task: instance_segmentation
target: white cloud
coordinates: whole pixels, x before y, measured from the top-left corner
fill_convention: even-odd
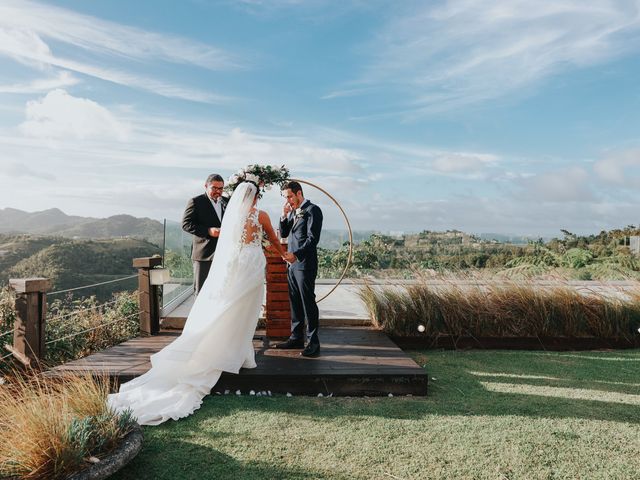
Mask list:
[[[59,89],[27,103],[24,121],[15,129],[0,129],[0,157],[13,159],[14,164],[28,165],[31,171],[51,176],[55,171],[55,182],[42,182],[38,195],[34,196],[26,177],[19,169],[0,169],[0,205],[11,205],[33,210],[43,209],[53,204],[72,214],[106,216],[122,212],[151,217],[179,219],[187,198],[200,192],[206,175],[213,172],[229,175],[239,167],[252,163],[287,164],[293,175],[305,179],[319,179],[323,185],[326,178],[332,177],[329,189],[336,188],[338,179],[345,181],[357,176],[367,177],[360,154],[355,151],[315,141],[304,135],[278,135],[237,128],[224,124],[183,121],[140,114],[135,109],[109,108],[87,98],[79,98]],[[277,197],[273,205],[281,203]]]
[[[252,132],[238,128],[233,128],[223,125],[208,125],[196,127],[192,124],[175,124],[164,125],[152,122],[146,123],[145,132],[139,132],[141,144],[155,145],[148,150],[155,152],[148,156],[139,158],[140,162],[167,167],[188,165],[201,168],[208,165],[215,165],[221,168],[235,169],[241,166],[254,163],[285,164],[297,174],[316,174],[331,171],[337,174],[350,175],[361,173],[363,168],[359,154],[351,150],[320,145],[307,138],[300,136],[285,136]],[[139,126],[143,122],[136,122]]]
[[[27,165],[22,165],[16,162],[12,162],[6,164],[2,166],[1,172],[9,177],[17,178],[21,177],[25,177],[40,180],[55,180],[56,176],[50,172],[43,172],[37,171]]]
[[[20,130],[27,136],[47,138],[58,138],[73,142],[78,139],[82,139],[94,137],[103,140],[113,139],[120,140],[126,139],[128,131],[127,127],[121,122],[106,108],[91,100],[72,96],[62,89],[57,89],[50,92],[40,100],[28,101],[25,114],[26,119],[20,126]]]
[[[61,8],[30,2],[18,2],[7,0],[0,5],[0,54],[26,65],[41,70],[61,68],[118,84],[148,91],[162,96],[208,103],[219,103],[230,99],[216,93],[166,82],[137,72],[146,65],[166,62],[200,67],[211,70],[224,70],[241,68],[240,62],[224,50],[194,41],[170,35],[164,35],[102,20]],[[54,52],[50,45],[57,41],[58,50],[68,51],[65,56]]]
[[[497,155],[465,152],[448,152],[437,155],[435,159],[431,162],[431,166],[435,171],[443,173],[478,173],[484,171],[487,167],[491,167],[496,165],[498,161]]]
[[[156,59],[173,63],[194,65],[213,70],[236,68],[240,66],[238,60],[224,50],[205,44],[172,35],[155,33],[77,13],[63,8],[26,1],[4,0],[0,6],[0,26],[5,32],[20,31],[26,36],[43,37],[78,47],[87,51],[124,59],[131,59],[148,61]],[[19,46],[14,46],[7,49],[19,52]],[[39,51],[47,50],[41,45]]]
[[[344,205],[352,223],[358,229],[373,229],[383,231],[409,231],[457,229],[471,233],[486,233],[486,232],[551,236],[560,234],[560,229],[565,228],[578,233],[593,233],[605,229],[610,229],[633,223],[637,217],[637,207],[636,203],[614,202],[563,202],[551,203],[543,202],[538,198],[517,198],[510,196],[495,198],[471,195],[461,195],[439,200],[429,199],[418,199],[412,200],[401,194],[392,199],[384,198],[379,199],[371,198],[356,203],[351,199]]]
[[[524,188],[521,194],[522,198],[527,199],[535,203],[562,202],[594,202],[596,198],[591,186],[591,177],[588,171],[578,166],[573,166],[566,168],[542,173],[521,179],[519,182]]]
[[[413,144],[390,143],[323,129],[305,131],[289,129],[286,135],[212,122],[186,121],[144,115],[134,109],[100,105],[92,99],[75,97],[59,89],[29,103],[20,128],[0,129],[0,157],[10,159],[11,167],[0,168],[0,206],[11,206],[36,211],[55,206],[71,214],[100,217],[120,213],[179,220],[187,199],[201,191],[205,176],[215,171],[227,176],[240,167],[252,163],[287,164],[293,176],[312,181],[339,199],[355,229],[399,230],[446,229],[455,228],[472,232],[503,232],[554,235],[563,227],[577,232],[592,231],[633,223],[638,211],[635,199],[614,198],[589,163],[581,162],[551,171],[538,172],[536,162],[513,162],[498,153],[442,150]],[[342,228],[343,222],[335,206],[311,187],[307,195],[326,209],[327,228]],[[275,191],[262,202],[272,215],[277,215],[282,201]],[[28,171],[22,170],[17,165],[28,165]],[[34,179],[39,183],[34,195]]]
[[[25,83],[17,83],[4,85],[0,85],[0,93],[8,93],[27,94],[47,92],[55,89],[69,87],[78,84],[80,80],[67,71],[60,71],[53,76],[35,80]]]
[[[613,153],[598,161],[594,165],[594,171],[598,177],[606,183],[625,188],[636,188],[640,187],[640,149],[632,149],[630,150]]]
[[[47,43],[43,41],[39,35],[31,30],[20,28],[16,28],[10,25],[7,17],[2,18],[2,10],[0,9],[0,26],[0,54],[3,54],[23,64],[36,67],[42,70],[45,68],[48,62],[41,60],[51,56],[51,51]]]
[[[537,0],[499,0],[488,3],[483,0],[452,0],[445,2],[412,2],[402,15],[393,17],[370,46],[373,58],[359,81],[350,86],[356,94],[359,87],[384,86],[404,98],[397,104],[413,112],[429,112],[445,110],[500,97],[531,87],[555,74],[571,69],[599,64],[640,49],[640,2],[636,0],[595,0],[588,2],[577,0]],[[338,96],[340,91],[327,96]]]

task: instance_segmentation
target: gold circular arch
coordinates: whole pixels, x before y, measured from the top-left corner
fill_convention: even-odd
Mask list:
[[[294,181],[311,186],[322,192],[329,198],[330,198],[340,211],[345,221],[348,230],[349,238],[349,250],[346,264],[338,281],[329,292],[315,302],[318,303],[325,299],[337,289],[344,279],[351,264],[353,253],[353,235],[351,226],[348,218],[344,210],[338,201],[329,193],[324,189],[313,183],[305,180],[297,179],[289,179],[289,181]]]

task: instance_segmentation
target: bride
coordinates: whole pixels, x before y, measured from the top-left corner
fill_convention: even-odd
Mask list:
[[[120,386],[119,392],[108,396],[108,405],[116,411],[131,410],[141,425],[157,425],[171,418],[175,420],[190,415],[201,406],[203,397],[209,393],[223,372],[239,373],[240,368],[256,368],[255,355],[252,341],[264,296],[265,259],[262,247],[262,234],[265,233],[280,255],[285,254],[271,225],[268,213],[256,209],[260,189],[253,183],[243,181],[236,188],[229,202],[221,227],[221,232],[210,272],[190,312],[181,335],[169,345],[151,357],[152,368],[146,373]]]

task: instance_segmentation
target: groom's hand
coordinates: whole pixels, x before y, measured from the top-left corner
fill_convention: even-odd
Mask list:
[[[294,254],[290,252],[286,252],[283,256],[284,260],[289,263],[292,264],[296,262],[297,260],[296,256]]]
[[[282,217],[285,219],[292,210],[292,207],[290,203],[287,201],[286,201],[283,207],[282,213]]]
[[[220,229],[218,228],[212,227],[208,229],[208,232],[209,236],[216,238],[219,237],[220,233]]]

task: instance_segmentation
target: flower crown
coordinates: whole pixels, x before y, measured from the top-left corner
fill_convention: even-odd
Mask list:
[[[277,184],[281,186],[289,180],[289,171],[283,164],[281,167],[265,165],[250,165],[241,169],[230,177],[225,188],[228,195],[231,195],[241,182],[249,182],[254,184],[258,189],[258,198],[261,198],[264,192],[270,190],[273,184]]]

